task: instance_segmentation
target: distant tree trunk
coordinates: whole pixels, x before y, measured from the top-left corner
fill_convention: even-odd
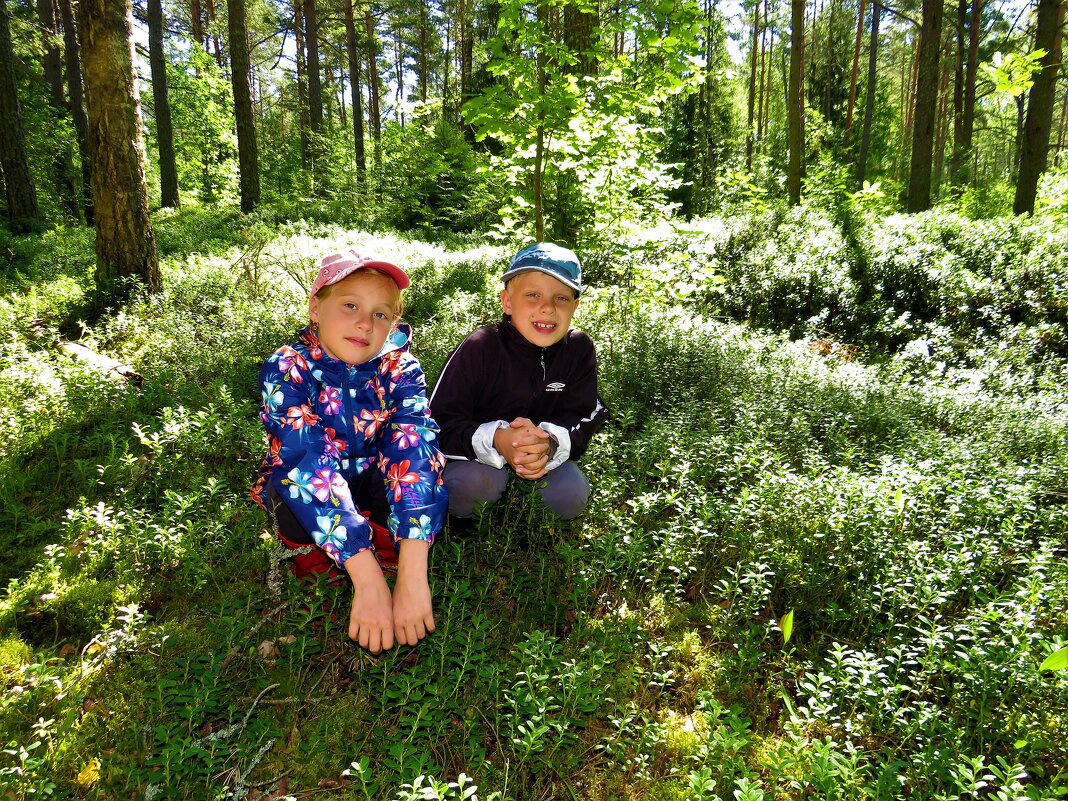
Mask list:
[[[860,0],[858,12],[858,22],[856,32],[851,72],[850,86],[844,136],[844,148],[847,152],[850,147],[859,68],[859,61],[862,43],[865,13],[865,0]]]
[[[1055,164],[1059,166],[1061,163],[1066,141],[1066,128],[1068,128],[1068,89],[1066,89],[1062,96],[1062,104],[1058,132],[1057,147],[1055,157]]]
[[[750,54],[750,70],[748,94],[748,106],[746,148],[746,168],[748,172],[752,169],[752,160],[754,141],[754,125],[756,109],[756,83],[760,26],[760,0],[755,0],[754,5],[753,33]]]
[[[953,115],[954,145],[950,165],[950,176],[955,184],[959,179],[962,156],[963,126],[963,105],[966,53],[965,41],[964,36],[967,20],[967,11],[969,0],[957,0],[957,10],[956,25],[954,31],[956,47],[953,100]]]
[[[296,71],[300,157],[302,169],[308,169],[310,165],[308,138],[308,130],[309,126],[306,71],[306,51],[305,44],[303,4],[302,0],[294,0],[294,27],[296,43]]]
[[[0,0],[0,165],[3,171],[8,217],[14,231],[32,230],[40,218],[35,188],[26,150],[24,132],[17,90],[14,53],[11,36],[7,0]]]
[[[92,166],[89,143],[89,127],[84,100],[78,26],[76,22],[71,0],[59,0],[59,6],[63,21],[64,37],[65,69],[67,78],[68,102],[76,134],[81,163],[82,183],[82,198],[85,221],[88,226],[94,226],[94,215],[92,197]]]
[[[37,7],[37,12],[42,34],[42,43],[45,51],[42,60],[42,64],[45,80],[49,89],[49,98],[51,105],[55,108],[62,108],[64,104],[64,94],[62,68],[62,61],[59,43],[59,34],[57,24],[56,13],[53,0],[38,0]]]
[[[932,193],[936,199],[939,195],[940,187],[944,169],[945,151],[949,128],[949,82],[953,69],[947,59],[944,63],[938,97],[938,107],[935,124],[936,128],[934,163],[932,181]]]
[[[241,211],[248,214],[260,204],[260,189],[257,142],[250,82],[250,63],[246,25],[244,0],[227,0],[229,42],[231,59],[231,76],[234,98],[240,179]]]
[[[346,39],[346,47],[351,95],[354,144],[358,183],[363,184],[366,178],[366,165],[362,100],[362,91],[360,79],[360,56],[357,46],[354,10],[352,0],[344,0],[344,8]]]
[[[374,158],[376,170],[380,175],[382,166],[381,139],[380,90],[377,60],[378,56],[377,41],[374,20],[369,6],[365,11],[364,17],[367,51],[367,59],[368,67],[367,78],[369,94],[369,108],[371,133],[374,144]]]
[[[969,156],[972,146],[977,77],[979,61],[978,55],[982,26],[982,0],[972,0],[969,30],[969,45],[965,73],[961,136],[962,136],[962,164],[970,161]]]
[[[190,0],[190,29],[192,39],[198,44],[203,47],[204,46],[203,13],[199,0]]]
[[[858,160],[858,185],[863,186],[866,178],[867,162],[870,151],[871,132],[874,110],[877,81],[877,69],[879,34],[879,26],[882,7],[879,0],[873,0],[871,28],[865,108],[860,152]]]
[[[165,60],[163,46],[163,19],[162,0],[148,0],[149,54],[153,88],[153,100],[155,113],[161,187],[161,207],[177,208],[180,204],[172,124],[169,103]]]
[[[1013,208],[1015,214],[1033,214],[1039,178],[1046,168],[1056,89],[1057,73],[1061,58],[1062,34],[1065,12],[1065,0],[1039,0],[1036,24],[1035,49],[1045,50],[1045,54],[1040,61],[1042,68],[1034,77],[1034,82],[1029,92],[1027,114],[1025,122],[1019,174]]]
[[[791,19],[792,25],[791,38],[788,113],[789,143],[789,159],[787,181],[788,196],[790,205],[800,205],[803,138],[803,102],[802,89],[803,75],[802,64],[805,32],[804,27],[805,0],[791,0]]]
[[[823,105],[823,115],[826,120],[831,121],[832,113],[832,87],[835,75],[835,58],[834,39],[835,19],[838,0],[830,0],[830,6],[826,50],[825,81]]]
[[[143,283],[154,293],[163,288],[149,211],[141,112],[136,80],[132,31],[132,9],[129,0],[80,0],[80,34],[84,64],[92,164],[92,188],[95,219],[97,257],[95,283],[103,301],[123,299],[131,286],[122,280],[131,278]]]
[[[586,76],[596,76],[599,66],[596,57],[597,34],[600,28],[599,16],[596,11],[583,11],[570,4],[564,6],[563,15],[564,41],[577,58],[577,62],[574,68],[574,73]]]
[[[311,135],[310,140],[310,159],[314,177],[314,184],[316,192],[321,189],[320,161],[323,148],[323,97],[318,32],[318,24],[315,0],[304,0],[305,44],[307,51],[307,76]]]
[[[217,64],[222,69],[225,65],[221,45],[217,31],[217,20],[214,0],[206,0],[205,6],[208,20],[211,25],[211,38],[214,48],[214,57]]]
[[[943,0],[922,0],[922,21],[918,61],[918,71],[908,197],[906,208],[909,213],[926,210],[930,207],[932,162],[939,81],[939,59],[941,47],[941,30],[943,7]]]

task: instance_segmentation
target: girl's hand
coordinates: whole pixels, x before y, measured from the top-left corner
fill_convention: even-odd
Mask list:
[[[434,631],[435,625],[432,609],[432,600],[427,578],[427,561],[429,546],[428,542],[417,540],[401,540],[398,572],[393,597],[393,629],[398,643],[414,646],[430,632]]]
[[[349,636],[362,647],[375,654],[391,648],[394,643],[392,602],[388,585],[373,552],[368,548],[345,561],[344,565],[354,585],[354,594],[350,616]]]

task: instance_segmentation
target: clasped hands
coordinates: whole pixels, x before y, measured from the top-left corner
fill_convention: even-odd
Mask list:
[[[549,463],[552,440],[548,432],[536,425],[527,418],[521,417],[511,421],[508,428],[498,429],[494,435],[494,446],[519,477],[530,480],[535,480],[547,474],[547,464]]]

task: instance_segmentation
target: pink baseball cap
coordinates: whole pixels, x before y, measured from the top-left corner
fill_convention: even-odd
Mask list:
[[[327,255],[321,261],[321,265],[312,285],[309,297],[309,303],[314,296],[325,287],[337,283],[359,269],[374,268],[389,276],[402,291],[410,285],[410,280],[406,273],[399,267],[370,253],[360,253],[353,248]]]

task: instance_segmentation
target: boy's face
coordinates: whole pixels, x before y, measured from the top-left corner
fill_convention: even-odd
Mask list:
[[[568,329],[579,302],[573,289],[548,274],[537,271],[530,271],[521,274],[510,280],[500,294],[504,313],[511,315],[513,325],[530,343],[542,347],[548,347],[562,340]]]
[[[358,271],[329,287],[325,298],[322,291],[313,298],[310,307],[311,321],[318,323],[318,338],[325,351],[332,357],[354,365],[371,361],[381,350],[395,320],[398,288],[390,278],[364,271]]]

